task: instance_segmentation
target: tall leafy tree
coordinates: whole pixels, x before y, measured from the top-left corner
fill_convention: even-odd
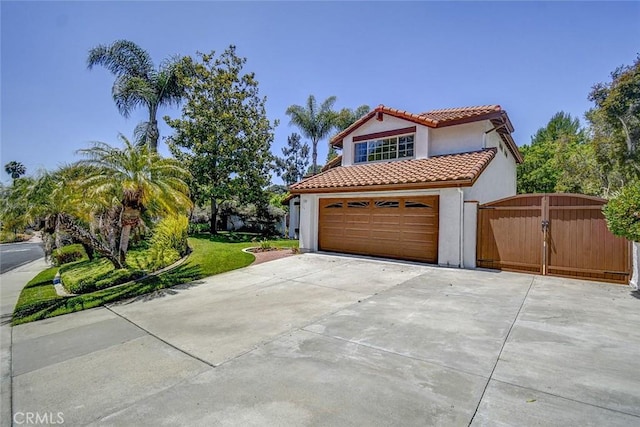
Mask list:
[[[593,185],[592,167],[593,163],[593,155],[586,143],[587,139],[584,131],[580,126],[579,120],[562,111],[554,115],[545,127],[539,129],[532,138],[531,143],[520,148],[524,158],[524,162],[518,166],[518,172],[517,185],[519,193],[537,193],[570,192],[593,194],[598,192],[597,185]]]
[[[121,135],[124,145],[124,149],[115,148],[105,143],[97,142],[91,148],[78,151],[85,157],[78,165],[90,167],[82,186],[90,196],[109,201],[121,208],[119,221],[120,229],[118,256],[122,265],[126,265],[126,257],[131,231],[140,224],[144,211],[156,216],[179,213],[186,213],[191,206],[187,181],[190,177],[189,172],[175,159],[163,158],[145,146],[137,147]]]
[[[287,139],[287,146],[282,148],[283,157],[277,157],[275,160],[277,173],[288,186],[300,180],[304,176],[305,171],[309,164],[309,145],[301,142],[300,135],[293,133]]]
[[[355,109],[345,108],[341,109],[337,114],[335,120],[335,129],[339,132],[347,128],[363,116],[370,112],[370,107],[367,105],[361,105]]]
[[[337,112],[334,121],[335,130],[340,132],[346,129],[363,116],[370,112],[370,107],[367,105],[362,105],[354,109],[344,108]],[[326,161],[328,162],[338,156],[338,154],[334,147],[330,145]]]
[[[146,143],[152,152],[156,152],[159,136],[157,117],[158,108],[162,106],[179,105],[184,90],[179,84],[175,74],[176,59],[166,59],[156,68],[148,52],[129,40],[118,40],[109,45],[100,45],[90,50],[87,61],[88,68],[91,69],[97,65],[103,66],[113,74],[116,78],[112,88],[112,95],[119,112],[125,117],[129,117],[133,110],[140,107],[146,108],[148,112],[148,121],[142,123],[136,127],[135,135],[140,143]]]
[[[5,169],[6,173],[10,175],[13,180],[15,180],[19,178],[26,173],[26,168],[22,163],[14,161],[11,161],[5,165]]]
[[[608,185],[614,190],[640,177],[640,55],[632,65],[619,67],[611,73],[611,81],[594,85],[589,95],[589,100],[593,101],[596,106],[585,114],[591,125],[594,147],[600,163],[609,179]]]
[[[218,56],[213,52],[207,54],[199,53],[197,58],[187,57],[183,58],[178,68],[179,83],[186,89],[185,103],[182,109],[182,117],[178,119],[164,118],[175,131],[169,145],[173,155],[189,168],[193,177],[191,184],[192,194],[198,204],[209,203],[211,207],[210,226],[211,233],[217,233],[217,217],[220,204],[237,196],[244,203],[255,203],[261,208],[269,205],[263,190],[269,182],[272,159],[270,151],[274,126],[267,118],[265,108],[266,98],[259,96],[258,82],[253,74],[242,71],[247,59],[237,56],[235,46],[231,46]]]
[[[311,140],[312,148],[312,164],[311,169],[314,173],[318,171],[317,156],[317,146],[319,141],[327,137],[335,127],[336,115],[332,108],[336,100],[336,96],[330,96],[318,106],[317,102],[314,96],[310,95],[305,106],[293,105],[287,108],[286,113],[290,118],[290,124],[297,126],[303,135]]]

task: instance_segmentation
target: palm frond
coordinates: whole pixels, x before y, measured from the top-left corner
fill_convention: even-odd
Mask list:
[[[112,96],[119,111],[124,117],[128,118],[132,110],[140,106],[155,107],[158,102],[158,95],[155,89],[149,81],[138,77],[121,76],[116,79],[112,88]]]
[[[127,75],[145,78],[153,71],[154,66],[150,56],[146,51],[133,42],[126,40],[118,40],[110,45],[100,45],[90,50],[86,65],[90,69],[97,65],[103,66],[117,76]]]

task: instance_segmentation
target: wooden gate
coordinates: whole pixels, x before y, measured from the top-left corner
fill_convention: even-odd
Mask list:
[[[608,229],[601,209],[607,200],[576,194],[526,194],[479,206],[478,216],[477,267],[543,274],[627,284],[631,268],[630,244],[627,240],[614,236]]]

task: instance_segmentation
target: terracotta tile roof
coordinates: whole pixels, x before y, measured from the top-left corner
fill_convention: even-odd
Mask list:
[[[328,162],[322,167],[321,172],[323,172],[330,169],[341,165],[342,161],[342,155],[339,155],[333,159]]]
[[[335,145],[338,145],[344,137],[355,130],[378,113],[388,114],[395,117],[401,118],[433,128],[487,119],[502,114],[506,114],[499,105],[490,105],[433,110],[417,114],[389,107],[380,105],[347,128],[332,138],[330,142]]]
[[[502,122],[506,130],[501,133],[501,137],[516,159],[517,163],[522,163],[522,157],[518,150],[515,142],[511,136],[511,132],[514,130],[506,112],[502,109],[500,105],[488,105],[432,110],[417,114],[381,105],[380,105],[355,122],[349,127],[338,134],[331,138],[330,143],[337,147],[342,147],[343,139],[378,114],[386,114],[403,119],[432,128],[442,127],[485,120],[491,120],[494,125],[498,122]]]
[[[308,178],[290,186],[291,193],[357,191],[365,187],[370,190],[375,190],[377,186],[384,187],[402,187],[421,188],[471,185],[495,156],[496,152],[495,148],[474,152],[439,156],[426,159],[419,159],[366,164],[333,168],[312,177]]]
[[[495,113],[500,113],[502,110],[500,105],[488,105],[484,106],[479,106],[443,109],[432,110],[418,114],[418,116],[432,121],[436,123],[436,125],[464,119],[480,117],[486,116]]]

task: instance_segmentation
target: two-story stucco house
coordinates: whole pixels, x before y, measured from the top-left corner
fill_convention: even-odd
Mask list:
[[[516,165],[522,158],[512,137],[513,127],[505,111],[498,105],[436,110],[415,114],[380,105],[329,141],[334,147],[342,149],[342,156],[327,164],[321,173],[292,185],[290,191],[295,197],[290,201],[292,229],[298,220],[301,251],[330,251],[413,260],[452,266],[475,268],[477,205],[516,194]]]

